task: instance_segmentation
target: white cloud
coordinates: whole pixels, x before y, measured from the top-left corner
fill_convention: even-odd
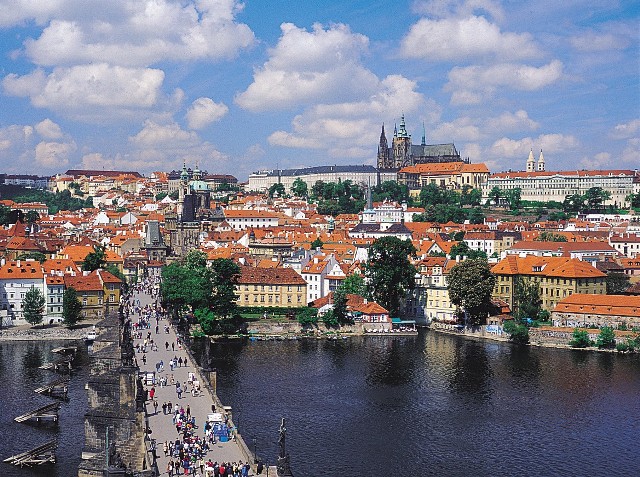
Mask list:
[[[441,142],[464,141],[478,141],[481,137],[481,133],[479,128],[475,123],[475,121],[468,117],[462,117],[450,122],[442,123],[429,133],[429,140],[437,143]]]
[[[592,157],[585,157],[580,160],[579,164],[579,168],[582,169],[596,170],[601,169],[612,169],[611,158],[611,154],[607,152],[602,152],[597,154]]]
[[[270,144],[286,147],[301,148],[326,148],[331,157],[346,157],[371,158],[371,144],[377,144],[379,137],[381,124],[390,118],[398,116],[398,112],[410,113],[426,111],[430,112],[438,110],[437,106],[431,103],[427,104],[423,96],[416,91],[417,84],[401,76],[391,75],[378,84],[378,91],[362,101],[330,104],[322,104],[309,108],[292,120],[293,132],[275,131],[269,138]]]
[[[523,110],[519,110],[514,113],[508,112],[503,112],[500,116],[486,119],[483,125],[483,129],[488,133],[499,133],[523,130],[523,129],[534,130],[539,127],[539,123],[529,118],[528,113]]]
[[[626,139],[631,138],[636,135],[640,132],[640,119],[635,119],[626,123],[622,123],[615,126],[609,135],[613,139]]]
[[[578,51],[583,52],[606,52],[626,49],[629,45],[629,40],[625,37],[611,33],[604,33],[588,32],[579,36],[574,36],[569,39],[571,46]]]
[[[202,97],[195,100],[187,112],[186,117],[190,129],[202,129],[204,128],[213,122],[217,121],[227,114],[228,108],[224,103],[215,103],[211,98]]]
[[[179,145],[183,145],[187,146],[196,144],[199,140],[196,133],[182,130],[178,124],[174,123],[162,125],[149,120],[145,122],[143,129],[134,136],[129,138],[130,142],[139,147],[162,147],[165,145],[170,145],[176,147]]]
[[[217,60],[235,57],[241,49],[251,46],[255,41],[254,34],[247,25],[235,22],[235,17],[242,8],[242,4],[235,0],[208,0],[177,2],[166,0],[110,0],[106,6],[93,2],[74,8],[56,9],[56,19],[51,21],[38,38],[25,41],[25,52],[34,63],[45,66],[81,64],[95,62],[126,66],[148,66],[161,61]],[[84,10],[91,11],[92,15],[83,15]]]
[[[60,168],[66,166],[69,162],[70,155],[77,149],[75,143],[46,142],[42,141],[35,147],[35,160],[38,165],[48,169],[55,168]]]
[[[35,2],[32,0],[0,0],[0,27],[7,27],[25,24],[30,20],[34,20],[36,24],[40,25],[45,23],[61,6],[65,0],[48,0],[44,2]]]
[[[452,16],[465,17],[476,14],[486,13],[496,20],[501,22],[504,18],[504,11],[500,3],[490,0],[415,0],[411,8],[415,13],[438,18],[443,18]]]
[[[62,131],[59,125],[47,118],[34,126],[37,133],[41,136],[46,139],[59,139],[62,135]]]
[[[64,68],[56,68],[47,76],[41,69],[22,76],[11,74],[4,78],[3,83],[6,94],[17,96],[28,96],[34,106],[63,111],[76,110],[83,113],[87,107],[94,108],[114,108],[123,107],[148,108],[156,104],[164,78],[164,72],[158,69],[138,68],[126,68],[102,63]]]
[[[253,111],[290,108],[298,105],[332,101],[341,102],[366,97],[375,92],[379,82],[376,76],[360,64],[360,58],[368,51],[368,39],[362,35],[352,33],[346,25],[333,25],[327,29],[316,23],[310,32],[289,23],[281,24],[282,34],[276,47],[269,51],[269,60],[260,68],[254,72],[254,80],[247,90],[239,94],[235,100],[240,107]]]
[[[563,65],[559,60],[553,60],[549,64],[538,67],[515,64],[500,64],[489,66],[454,67],[449,73],[449,81],[445,86],[445,91],[452,92],[451,103],[455,105],[470,104],[478,104],[492,96],[498,88],[508,88],[516,90],[531,91],[537,90],[547,86],[557,81],[562,77]]]
[[[528,137],[516,140],[504,137],[494,142],[489,151],[489,156],[497,156],[501,158],[522,158],[523,166],[531,149],[535,151],[544,150],[545,156],[549,153],[556,153],[574,149],[579,145],[579,141],[572,135],[552,134],[544,134],[534,138]]]
[[[622,152],[621,157],[622,162],[631,167],[638,170],[640,163],[640,138],[632,138],[627,141],[627,145]]]
[[[504,61],[508,61],[538,57],[541,53],[529,33],[520,34],[508,32],[501,32],[498,26],[487,21],[484,17],[473,16],[466,18],[449,18],[440,20],[422,19],[412,26],[408,34],[402,41],[400,49],[401,55],[406,58],[419,58],[431,61],[473,59],[480,57],[494,57]]]

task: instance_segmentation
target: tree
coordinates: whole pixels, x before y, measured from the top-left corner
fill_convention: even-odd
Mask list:
[[[85,258],[82,265],[82,270],[87,271],[93,271],[99,269],[105,268],[106,262],[106,247],[103,245],[94,245],[94,251],[89,253]]]
[[[485,251],[471,249],[466,242],[460,241],[459,243],[451,247],[450,251],[449,256],[453,258],[458,257],[465,257],[469,259],[487,259],[487,255]]]
[[[365,275],[368,280],[368,289],[371,297],[390,312],[391,316],[398,316],[400,312],[401,301],[409,290],[414,288],[416,270],[409,260],[409,256],[414,255],[416,251],[411,242],[401,240],[396,237],[390,236],[378,239],[369,247],[368,261],[365,268]]]
[[[397,181],[386,181],[377,186],[372,187],[372,201],[379,202],[386,200],[390,200],[398,202],[409,201],[409,189],[407,185],[398,183]]]
[[[540,241],[561,242],[567,242],[567,240],[566,236],[559,234],[551,232],[543,231],[535,238],[534,237],[534,241]]]
[[[293,183],[291,187],[291,192],[294,196],[304,198],[308,197],[308,188],[307,183],[300,178],[296,178]]]
[[[515,283],[514,300],[515,316],[520,321],[528,319],[536,320],[541,310],[542,301],[540,295],[539,285],[537,280],[518,278]]]
[[[33,286],[27,291],[22,302],[22,307],[25,320],[32,325],[36,325],[42,323],[45,309],[45,298],[41,291]]]
[[[317,309],[306,307],[299,311],[296,315],[297,320],[300,325],[305,326],[314,326],[318,323]]]
[[[610,327],[602,327],[596,341],[598,348],[603,349],[610,349],[614,348],[616,344],[614,330]]]
[[[347,294],[339,286],[333,296],[334,301],[333,306],[333,315],[337,321],[338,325],[351,324],[353,323],[353,319],[349,316],[347,308]]]
[[[459,263],[451,269],[448,279],[448,289],[451,302],[455,305],[462,308],[466,317],[465,321],[470,324],[482,324],[486,319],[491,303],[491,296],[495,283],[495,277],[491,272],[488,264],[486,260],[478,259],[468,259]]]
[[[357,273],[353,273],[345,278],[341,283],[338,288],[346,294],[353,294],[362,296],[366,296],[366,286],[364,278],[361,274]]]
[[[39,220],[40,220],[40,216],[37,212],[33,210],[29,210],[25,215],[25,219],[30,228],[31,229],[35,223]]]
[[[240,268],[233,260],[227,259],[217,259],[212,261],[211,270],[211,277],[212,289],[209,308],[218,316],[224,318],[232,317],[236,313],[237,307],[237,302],[236,287],[240,273]]]
[[[68,287],[63,294],[63,321],[66,326],[72,326],[82,319],[81,310],[82,312],[82,305],[78,297],[77,292],[74,287]]]
[[[592,342],[587,331],[585,330],[576,328],[573,332],[572,338],[569,342],[569,346],[577,348],[584,348],[592,346]]]
[[[562,207],[564,212],[569,213],[576,213],[581,211],[584,209],[585,197],[579,194],[573,194],[565,197]]]
[[[279,197],[284,197],[286,193],[284,185],[281,183],[274,183],[269,187],[268,192],[269,197],[273,198],[273,197],[277,195]]]
[[[630,280],[628,276],[621,273],[614,273],[616,272],[607,274],[605,279],[606,285],[606,294],[611,295],[618,295],[623,294],[630,285]]]
[[[640,193],[636,194],[631,193],[633,194],[630,194],[625,197],[625,201],[629,202],[631,208],[640,208]]]
[[[36,260],[41,263],[44,263],[47,259],[46,255],[44,253],[35,251],[33,252],[29,252],[23,253],[16,257],[17,260],[26,260],[31,259]]]
[[[473,188],[469,185],[463,186],[462,191],[460,198],[460,206],[468,205],[475,206],[479,206],[481,202],[482,196],[482,192],[478,189]]]
[[[585,194],[584,199],[586,200],[588,208],[591,210],[601,210],[605,201],[610,199],[611,195],[608,191],[605,190],[600,187],[590,187]]]
[[[495,206],[499,206],[500,204],[500,200],[503,196],[503,192],[499,187],[495,186],[494,186],[489,193],[489,197],[493,202]]]
[[[505,322],[503,328],[505,332],[509,334],[509,340],[514,343],[519,344],[529,344],[529,334],[528,327],[521,323],[517,323],[511,320]]]
[[[521,206],[522,201],[521,200],[521,188],[513,188],[515,189],[510,189],[505,192],[505,197],[509,204],[510,210],[518,210]]]
[[[324,245],[322,241],[318,236],[311,244],[311,248],[315,250],[315,249],[322,248],[323,244]]]

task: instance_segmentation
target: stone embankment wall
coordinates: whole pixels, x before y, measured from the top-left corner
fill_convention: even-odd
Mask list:
[[[44,340],[80,340],[86,338],[88,327],[69,329],[63,326],[54,326],[52,327],[37,328],[17,327],[13,327],[0,329],[0,341],[21,341]]]

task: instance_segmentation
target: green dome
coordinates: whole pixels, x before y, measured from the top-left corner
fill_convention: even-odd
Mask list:
[[[208,184],[205,182],[201,180],[195,180],[190,183],[190,188],[194,191],[208,191],[209,189]]]

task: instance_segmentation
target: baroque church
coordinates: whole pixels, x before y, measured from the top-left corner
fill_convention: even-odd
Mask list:
[[[202,180],[202,174],[197,165],[190,178],[188,171],[184,163],[178,187],[178,200],[175,214],[166,215],[165,220],[167,228],[170,234],[170,246],[175,255],[182,256],[191,249],[199,247],[200,233],[210,230],[212,224],[224,221],[224,213],[219,205],[212,207],[211,192],[207,183]]]
[[[404,115],[402,115],[399,128],[394,126],[393,138],[391,147],[389,147],[383,124],[377,154],[377,167],[379,172],[396,172],[403,167],[426,163],[461,162],[470,162],[467,160],[463,160],[453,143],[443,144],[436,144],[430,145],[426,144],[426,134],[423,126],[423,132],[421,144],[417,145],[412,144],[411,137],[407,132]]]

